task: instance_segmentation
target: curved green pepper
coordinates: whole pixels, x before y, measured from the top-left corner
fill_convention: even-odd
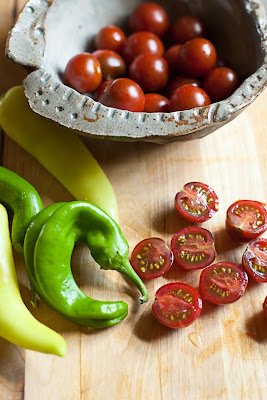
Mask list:
[[[32,185],[17,174],[3,167],[0,167],[0,202],[7,208],[12,210],[14,214],[13,219],[11,237],[13,246],[17,252],[22,253],[23,249],[24,239],[27,228],[31,220],[43,207],[43,205],[39,195]]]

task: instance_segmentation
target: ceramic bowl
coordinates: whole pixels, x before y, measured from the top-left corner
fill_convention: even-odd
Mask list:
[[[127,18],[141,1],[137,0],[30,0],[23,9],[10,32],[7,43],[7,55],[14,61],[27,67],[30,72],[24,82],[25,92],[31,108],[36,112],[63,125],[74,129],[87,136],[117,140],[147,141],[159,143],[190,140],[203,137],[217,129],[234,118],[260,94],[267,84],[267,26],[265,9],[260,0],[178,0],[158,1],[167,10],[173,21],[178,17],[187,14],[194,14],[203,19],[208,26],[210,37],[221,56],[226,58],[242,78],[244,83],[226,100],[203,107],[180,112],[164,113],[148,113],[130,112],[104,106],[90,97],[79,93],[65,85],[62,79],[63,72],[67,63],[71,57],[81,52],[91,50],[93,38],[98,30],[108,24],[118,25],[124,29],[127,25]]]

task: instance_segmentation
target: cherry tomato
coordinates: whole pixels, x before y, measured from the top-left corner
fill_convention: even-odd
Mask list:
[[[107,106],[130,111],[141,112],[143,111],[145,102],[145,97],[143,92],[140,86],[135,82],[130,79],[124,78],[119,78],[113,81],[107,87],[104,93],[100,97],[98,101]]]
[[[202,38],[195,38],[185,43],[181,48],[179,52],[179,65],[184,73],[193,76],[203,76],[209,72],[216,65],[217,57],[215,48],[211,42],[206,39]]]
[[[163,36],[166,32],[169,26],[169,19],[167,14],[165,10],[159,5],[151,2],[147,2],[137,7],[130,17],[129,22],[130,27],[133,32],[142,31],[146,31],[151,32],[159,36]]]
[[[96,49],[107,49],[120,52],[119,51],[121,50],[122,46],[126,39],[126,37],[123,31],[119,28],[113,25],[109,25],[101,29],[95,38],[95,45]]]
[[[102,95],[103,94],[106,92],[107,88],[113,81],[114,80],[106,80],[101,83],[101,84],[97,89],[95,93],[95,99],[98,101]]]
[[[202,37],[206,36],[206,28],[203,22],[198,18],[191,16],[183,16],[176,21],[172,27],[171,31],[172,37],[172,39],[174,43],[183,44],[188,41],[198,37]]]
[[[201,79],[197,78],[190,77],[183,75],[179,75],[172,80],[170,81],[165,90],[165,93],[168,98],[170,98],[176,89],[182,86],[189,85],[200,87],[201,85]]]
[[[98,60],[101,66],[102,74],[104,80],[108,80],[115,79],[120,77],[124,77],[126,74],[126,65],[122,57],[117,53],[111,50],[98,50],[92,53]]]
[[[202,107],[211,104],[210,98],[204,90],[198,87],[191,85],[183,85],[185,86],[178,87],[173,93],[170,99],[170,112],[177,111],[181,111],[191,109],[197,107]]]
[[[161,276],[167,272],[170,268],[173,262],[173,255],[171,251],[163,240],[159,238],[149,238],[143,240],[136,245],[132,253],[130,261],[133,268],[138,275],[143,279],[152,279],[157,278]]]
[[[246,243],[256,238],[261,234],[267,229],[267,212],[265,208],[265,204],[261,203],[257,201],[247,200],[238,200],[229,207],[227,211],[226,218],[226,228],[233,240],[239,243]]]
[[[82,53],[77,55],[70,59],[66,67],[64,75],[66,83],[69,86],[81,93],[89,93],[95,90],[100,84],[102,80],[102,76],[101,67],[99,62],[96,57],[88,53]]]
[[[179,57],[178,57],[181,46],[182,45],[175,45],[170,47],[165,51],[164,56],[167,62],[169,67],[169,71],[171,75],[175,75],[180,72],[179,63]]]
[[[243,255],[242,259],[242,263],[245,270],[253,281],[260,282],[267,282],[267,238],[259,238],[249,242],[249,243],[247,248]]]
[[[145,103],[144,112],[152,113],[155,112],[168,112],[169,108],[169,100],[164,96],[159,94],[153,93],[147,93],[149,94],[145,94]]]
[[[220,67],[209,71],[205,77],[203,84],[204,89],[208,94],[212,101],[215,102],[223,100],[227,98],[232,95],[234,91],[238,88],[239,84],[239,78],[235,71],[229,68],[224,67]]]
[[[263,304],[263,308],[266,319],[267,317],[267,298],[266,296],[264,303]]]
[[[174,235],[171,241],[171,249],[174,255],[174,259],[179,266],[185,269],[190,270],[201,269],[209,265],[214,261],[216,254],[215,245],[215,241],[213,236],[210,231],[206,229],[198,227],[187,227],[182,229]]]
[[[164,52],[164,47],[162,42],[157,36],[150,32],[136,32],[128,37],[122,48],[122,55],[127,64],[130,64],[135,58],[141,54],[145,53],[149,53],[156,54],[162,56]]]
[[[168,81],[169,74],[168,73],[168,64],[164,58],[155,54],[146,53],[138,56],[134,60],[130,66],[129,71],[130,78],[137,82],[141,86],[143,90],[147,92],[151,92],[159,90],[165,87]]]
[[[185,327],[193,323],[200,314],[202,310],[202,300],[197,290],[189,285],[179,282],[167,284],[158,289],[155,295],[155,300],[152,306],[152,310],[153,314],[158,321],[167,327],[175,329]]]
[[[236,264],[229,262],[219,262],[208,267],[203,270],[200,276],[199,290],[202,298],[211,302],[212,303],[220,305],[227,304],[231,303],[239,299],[244,293],[247,286],[248,281],[248,277],[245,271],[240,267]]]
[[[185,219],[191,222],[203,222],[209,219],[218,211],[219,207],[219,201],[217,196],[213,189],[209,186],[203,183],[197,182],[186,183],[181,191],[176,194],[175,199],[175,207],[178,213]]]

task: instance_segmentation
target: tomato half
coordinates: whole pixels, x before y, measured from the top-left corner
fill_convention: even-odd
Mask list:
[[[244,268],[253,281],[260,282],[267,282],[267,238],[259,238],[254,240],[249,243],[247,248],[243,255],[242,259],[242,263]]]
[[[263,307],[264,313],[267,319],[267,298],[266,296],[264,303],[263,302]]]
[[[198,291],[194,288],[186,284],[179,282],[167,284],[159,288],[155,295],[155,300],[152,306],[152,311],[156,319],[165,326],[175,329],[185,327],[193,323],[200,314],[202,309],[202,301]]]
[[[206,229],[198,227],[187,227],[182,229],[174,235],[171,241],[171,249],[174,255],[174,259],[179,266],[185,269],[190,270],[200,269],[205,267],[209,265],[214,261],[216,254],[215,245],[215,241],[213,236],[210,231]]]
[[[226,229],[229,233],[234,241],[241,243],[246,243],[256,238],[261,234],[267,229],[267,211],[264,204],[257,201],[247,200],[238,200],[229,207],[227,211],[226,218]]]
[[[209,219],[218,211],[219,207],[219,201],[217,196],[213,189],[207,185],[203,183],[197,182],[193,182],[185,184],[182,190],[176,194],[175,199],[175,207],[178,213],[185,219],[191,222],[203,222]]]
[[[133,250],[130,261],[132,266],[135,271],[141,278],[146,279],[152,279],[157,278],[161,276],[169,270],[173,262],[173,255],[171,251],[163,240],[159,238],[147,238],[138,243]]]
[[[200,277],[199,290],[202,298],[211,302],[212,303],[220,305],[227,304],[231,303],[237,300],[244,294],[248,281],[248,277],[245,271],[240,267],[236,264],[229,262],[219,262],[208,267],[203,270]]]

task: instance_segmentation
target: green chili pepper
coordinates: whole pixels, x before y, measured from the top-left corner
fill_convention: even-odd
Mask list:
[[[55,354],[60,356],[64,356],[66,352],[66,342],[61,336],[35,319],[24,304],[21,297],[18,284],[14,263],[10,238],[7,211],[0,203],[0,219],[1,223],[0,228],[0,336],[15,344],[25,348],[42,352]]]
[[[20,86],[11,88],[0,101],[0,124],[7,135],[32,155],[65,186],[76,199],[88,201],[100,207],[104,210],[113,218],[118,221],[118,212],[116,198],[112,186],[100,166],[79,137],[76,132],[66,128],[37,114],[30,109],[22,87]]]
[[[15,173],[3,167],[0,167],[0,202],[13,211],[14,215],[12,225],[12,231],[11,235],[12,239],[12,243],[16,251],[21,253],[23,250],[24,237],[28,226],[33,216],[37,214],[43,207],[43,205],[39,195],[32,185]]]

